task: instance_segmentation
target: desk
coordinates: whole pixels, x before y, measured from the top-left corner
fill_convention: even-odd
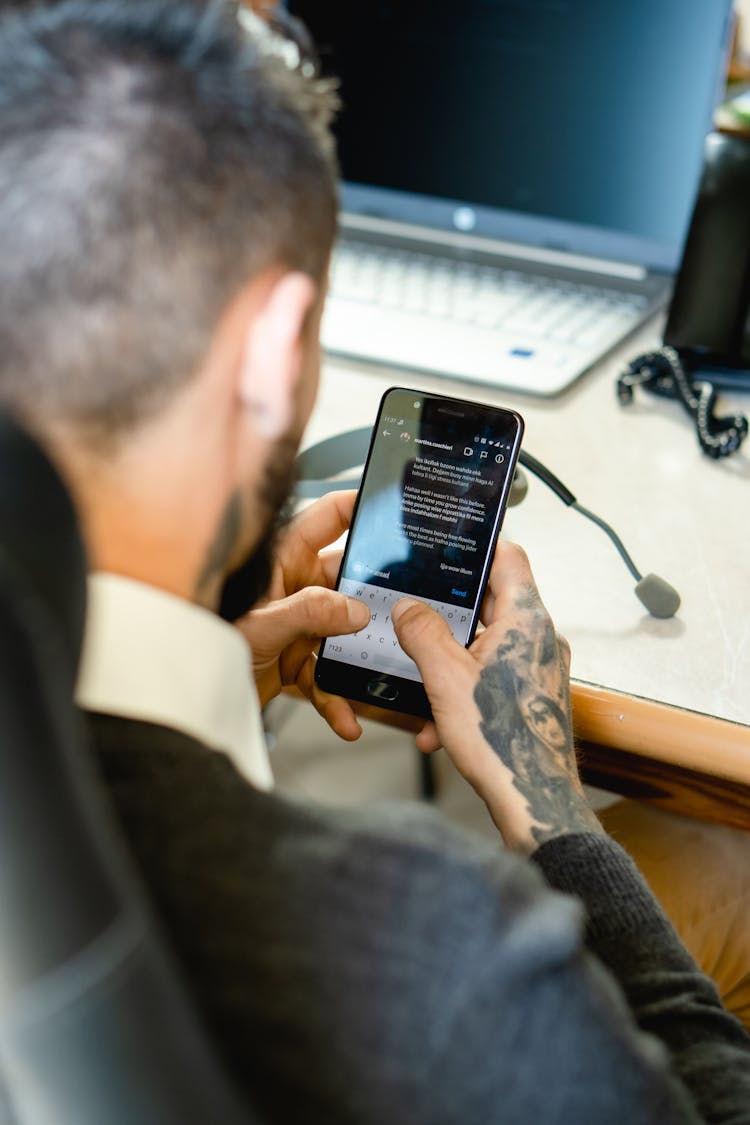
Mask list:
[[[704,741],[680,751],[681,734],[650,750],[631,735],[629,713],[622,709],[624,734],[613,753],[598,748],[603,700],[587,688],[576,689],[576,731],[588,748],[589,778],[630,794],[639,789],[664,805],[750,827],[750,447],[725,462],[712,462],[700,453],[692,428],[676,404],[643,395],[625,410],[615,401],[614,380],[626,360],[658,343],[662,324],[657,318],[558,399],[539,400],[458,381],[371,367],[344,360],[326,358],[318,401],[305,438],[305,446],[343,430],[372,423],[382,392],[394,383],[484,400],[517,408],[526,420],[525,447],[551,467],[586,506],[612,522],[642,572],[660,574],[678,589],[684,601],[677,617],[668,621],[649,618],[634,595],[632,579],[604,534],[568,508],[533,477],[524,503],[508,511],[503,533],[526,548],[544,599],[558,627],[571,643],[573,679],[748,725],[728,730],[730,746],[721,737],[714,755]],[[649,767],[647,780],[633,780],[638,763]],[[736,399],[737,408],[750,412],[750,395]]]

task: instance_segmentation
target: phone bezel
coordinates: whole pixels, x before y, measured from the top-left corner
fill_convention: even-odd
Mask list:
[[[377,440],[379,427],[389,396],[396,392],[431,400],[438,400],[471,410],[507,416],[514,426],[513,446],[509,459],[509,468],[496,504],[493,527],[483,562],[477,597],[473,607],[466,646],[470,645],[476,634],[481,604],[486,590],[492,557],[501,531],[524,430],[524,420],[518,412],[510,408],[403,386],[396,385],[387,389],[381,397],[373,427],[351,521],[350,532],[335,584],[337,590],[345,568],[353,530],[359,514],[364,485]],[[428,719],[433,714],[422,682],[328,658],[323,655],[325,638],[318,651],[314,676],[317,685],[329,693],[380,708]],[[375,695],[367,686],[379,680],[385,689],[397,693],[395,699]]]

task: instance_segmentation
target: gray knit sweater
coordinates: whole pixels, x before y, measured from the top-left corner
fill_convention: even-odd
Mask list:
[[[612,840],[592,834],[563,836],[540,847],[533,864],[459,831],[426,807],[408,804],[336,811],[253,790],[222,755],[164,727],[92,715],[93,732],[104,776],[168,936],[196,991],[198,1002],[237,1079],[269,1121],[299,1125],[572,1125],[709,1121],[750,1123],[750,1040],[719,1003],[713,985],[698,972],[630,860]]]

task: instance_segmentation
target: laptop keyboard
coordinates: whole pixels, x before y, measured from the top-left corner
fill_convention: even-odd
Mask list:
[[[417,250],[378,246],[374,243],[341,240],[335,253],[331,281],[332,311],[324,327],[324,341],[331,350],[467,378],[542,393],[553,393],[557,389],[534,377],[539,367],[556,381],[555,370],[576,361],[574,356],[610,346],[639,322],[647,303],[645,296],[498,266],[440,257]]]

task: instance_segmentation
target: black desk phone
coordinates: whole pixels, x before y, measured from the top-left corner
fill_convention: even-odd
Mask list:
[[[618,380],[618,396],[624,405],[632,401],[634,388],[639,385],[656,394],[679,399],[694,420],[702,450],[714,459],[736,452],[748,432],[748,421],[742,416],[717,417],[714,412],[717,390],[750,391],[750,138],[710,132],[706,141],[702,175],[664,332],[664,348],[635,359]]]
[[[725,369],[731,386],[733,377],[750,389],[750,138],[713,133],[707,137],[702,176],[664,333],[664,343],[678,349],[690,367]]]

